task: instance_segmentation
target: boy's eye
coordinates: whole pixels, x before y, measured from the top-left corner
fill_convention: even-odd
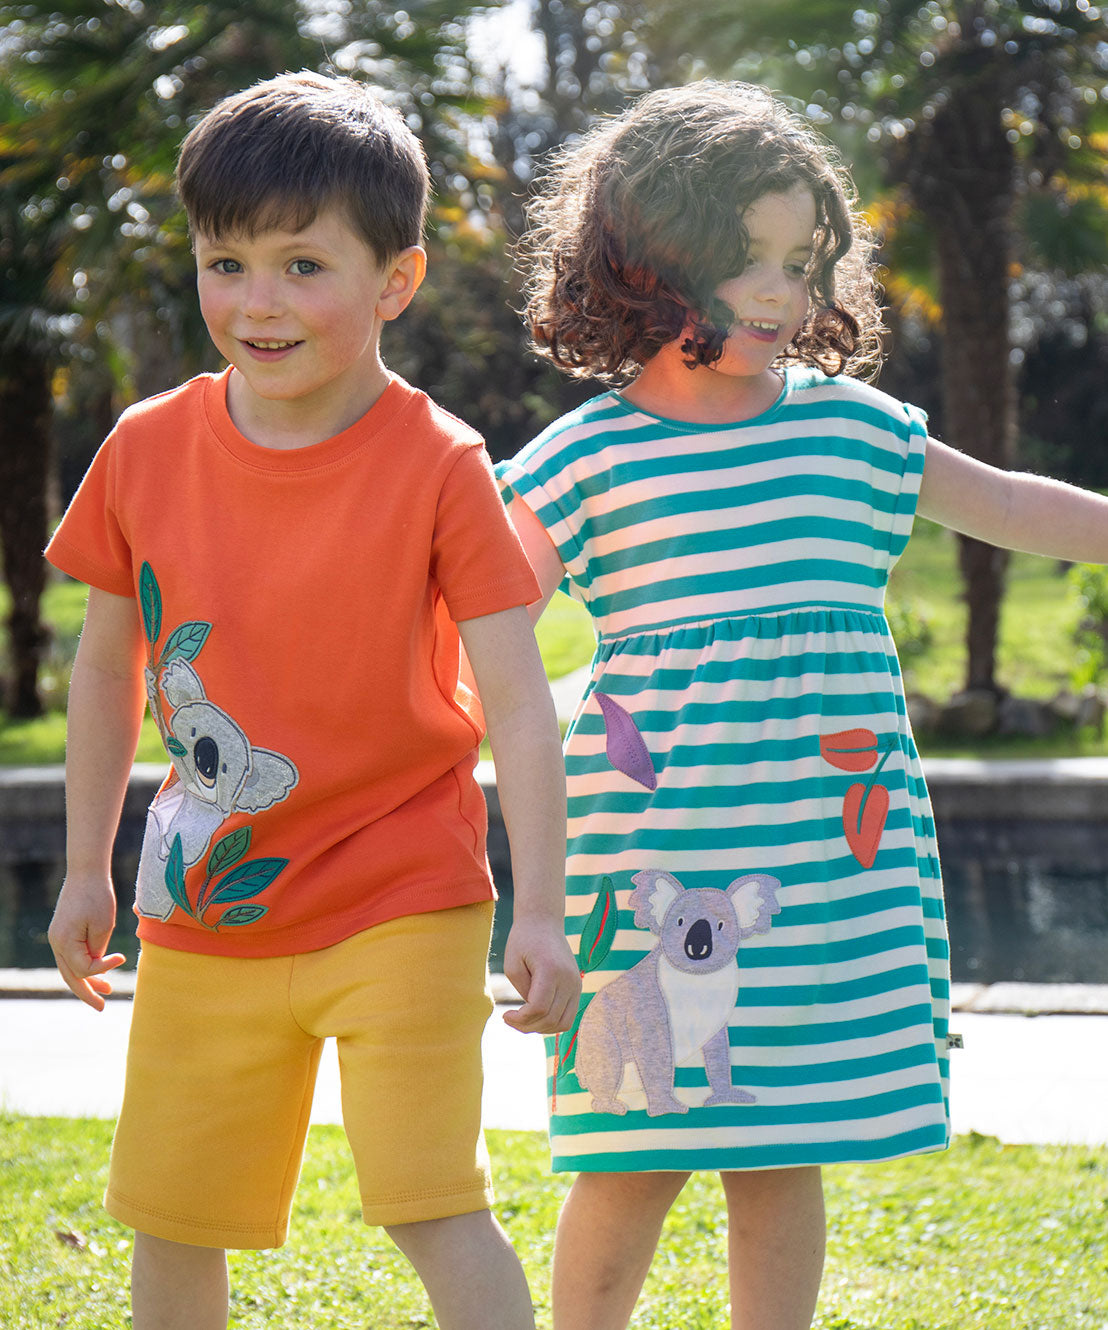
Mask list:
[[[214,261],[210,266],[213,270],[219,273],[228,274],[234,274],[242,271],[242,266],[238,261],[231,259],[222,259]]]
[[[314,261],[303,259],[297,259],[291,265],[291,270],[295,276],[310,276],[320,270],[320,265]]]

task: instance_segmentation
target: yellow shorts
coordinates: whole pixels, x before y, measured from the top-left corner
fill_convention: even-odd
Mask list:
[[[112,1152],[106,1207],[115,1218],[138,1231],[175,1241],[210,1247],[267,1248],[284,1243],[309,1120],[317,1066],[324,1038],[335,1037],[340,1061],[344,1125],[353,1153],[366,1223],[388,1225],[447,1217],[488,1208],[493,1197],[481,1124],[481,1036],[492,1007],[485,976],[493,906],[482,903],[391,920],[324,950],[288,957],[253,959],[205,956],[144,944],[139,966],[123,1103]]]

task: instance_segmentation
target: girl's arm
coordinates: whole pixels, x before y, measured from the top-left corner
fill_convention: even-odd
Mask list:
[[[1008,472],[987,465],[929,437],[917,512],[921,515],[967,535],[1003,548],[1019,550],[1075,562],[1108,563],[1108,498],[1062,482],[1025,473]]]
[[[537,622],[565,575],[565,569],[561,557],[544,527],[528,504],[519,498],[514,498],[509,505],[509,514],[529,560],[541,591],[540,598],[527,607],[532,624]]]
[[[112,986],[104,975],[125,961],[121,954],[104,955],[115,923],[115,897],[111,876],[111,853],[136,748],[145,702],[143,679],[143,642],[136,600],[92,588],[69,689],[66,761],[67,872],[48,934],[58,968],[68,987],[88,1005],[100,1011]]]
[[[522,500],[514,498],[509,505],[509,514],[540,587],[540,597],[526,607],[532,626],[536,624],[563,579],[565,570],[561,558],[543,526],[530,507]],[[470,690],[479,693],[464,641],[460,662],[460,680]]]
[[[564,934],[566,806],[564,772],[558,726],[542,662],[526,612],[521,607],[460,622],[458,626],[479,692],[496,769],[498,794],[511,849],[514,890],[513,922],[505,950],[505,973],[526,1001],[523,1007],[504,1016],[507,1023],[524,1032],[552,1033],[570,1028],[575,1014],[581,985],[577,966]]]

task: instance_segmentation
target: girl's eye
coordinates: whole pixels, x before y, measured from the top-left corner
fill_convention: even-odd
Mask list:
[[[313,275],[320,270],[320,265],[315,262],[310,260],[301,259],[293,261],[291,269],[295,276],[309,276]]]

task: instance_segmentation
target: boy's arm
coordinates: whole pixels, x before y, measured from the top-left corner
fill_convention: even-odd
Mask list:
[[[580,975],[564,934],[565,781],[559,733],[550,692],[526,611],[522,607],[460,622],[458,626],[477,683],[496,766],[498,793],[511,848],[514,886],[514,917],[505,952],[505,973],[526,1001],[523,1007],[504,1016],[507,1023],[524,1032],[550,1033],[567,1029],[573,1022],[580,991]]]
[[[998,470],[929,437],[917,512],[922,516],[993,545],[1075,562],[1108,563],[1108,498],[1049,478]]]
[[[122,954],[104,955],[115,921],[115,898],[111,877],[111,852],[136,747],[145,701],[143,678],[143,642],[136,600],[92,588],[69,688],[66,770],[67,870],[48,935],[59,971],[70,989],[89,1006],[101,1011],[112,984],[102,976],[124,962]]]

